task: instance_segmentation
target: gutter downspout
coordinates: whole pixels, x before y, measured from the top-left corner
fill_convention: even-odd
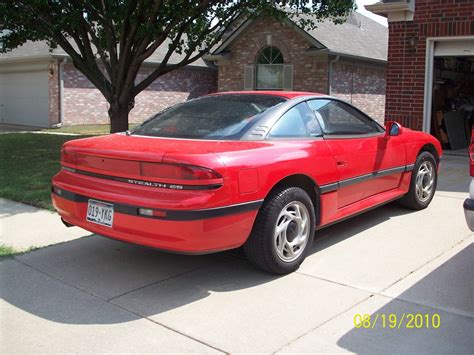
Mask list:
[[[59,119],[59,123],[56,124],[51,127],[55,128],[59,128],[62,127],[64,118],[64,66],[67,62],[67,58],[65,58],[60,62],[59,67]]]
[[[337,62],[339,61],[340,57],[338,54],[335,59],[334,59],[329,62],[329,75],[328,91],[328,95],[332,95],[332,65]]]

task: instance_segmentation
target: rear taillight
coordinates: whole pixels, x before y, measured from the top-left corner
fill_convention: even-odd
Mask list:
[[[76,163],[76,154],[74,153],[69,152],[63,149],[61,151],[61,163],[63,163],[75,165]]]
[[[217,172],[207,168],[189,165],[158,163],[148,163],[142,162],[140,165],[141,176],[146,177],[151,177],[166,180],[184,180],[188,181],[197,180],[212,180],[223,179]]]
[[[166,218],[167,214],[166,211],[155,210],[153,209],[139,208],[138,210],[138,214],[143,216],[154,217],[159,217]]]
[[[223,185],[223,177],[218,173],[211,169],[193,165],[177,163],[161,163],[141,162],[133,160],[127,160],[74,153],[61,149],[61,161],[62,169],[66,171],[79,173],[84,172],[90,172],[100,175],[134,179],[138,181],[141,180],[146,187],[146,182],[157,183],[161,186],[168,185],[178,189],[185,185]]]

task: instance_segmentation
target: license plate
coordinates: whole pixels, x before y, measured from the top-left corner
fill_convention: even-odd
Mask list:
[[[89,199],[88,204],[86,220],[91,222],[109,227],[112,227],[113,222],[114,212],[113,205],[111,204],[91,199]]]

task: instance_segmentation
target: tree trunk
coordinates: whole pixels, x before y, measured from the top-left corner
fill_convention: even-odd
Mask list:
[[[111,125],[110,126],[110,133],[123,132],[129,130],[128,123],[129,108],[125,106],[125,107],[118,104],[111,104],[108,111]]]

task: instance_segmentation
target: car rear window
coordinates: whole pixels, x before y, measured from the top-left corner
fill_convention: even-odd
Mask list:
[[[269,95],[227,94],[223,95],[207,96],[176,105],[152,117],[136,128],[131,134],[161,137],[222,140],[239,139],[264,111],[286,100],[282,97]]]

